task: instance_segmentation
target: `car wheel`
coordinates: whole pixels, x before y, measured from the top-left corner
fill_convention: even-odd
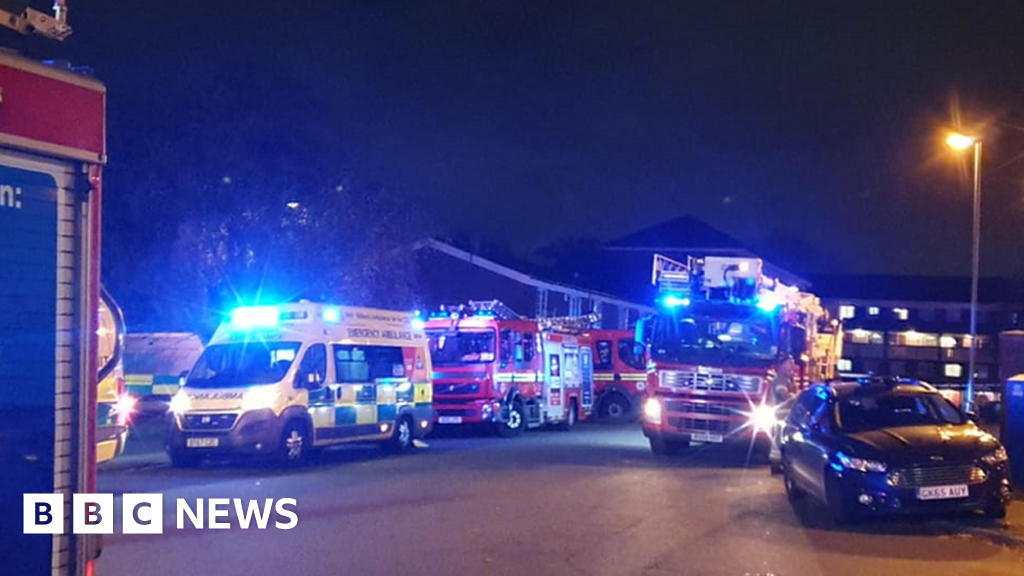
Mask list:
[[[498,423],[497,429],[500,436],[508,438],[518,436],[522,434],[526,427],[526,417],[523,405],[520,400],[515,400],[509,408],[508,416],[505,421]]]
[[[172,450],[168,452],[171,462],[173,468],[197,468],[201,463],[202,459],[200,455],[182,450]]]
[[[601,405],[601,416],[613,423],[623,423],[630,419],[631,407],[627,398],[621,394],[617,393],[613,393],[604,400]]]
[[[559,430],[564,431],[570,431],[575,425],[577,421],[577,404],[574,398],[570,403],[565,419],[559,424]]]
[[[282,464],[294,466],[300,464],[306,456],[306,452],[311,439],[307,433],[307,428],[305,424],[298,420],[292,420],[286,424],[282,434],[281,441],[278,451],[278,458]]]
[[[413,440],[413,429],[411,421],[408,416],[403,416],[397,421],[393,430],[392,437],[387,442],[387,446],[388,450],[394,453],[401,453],[409,451],[414,447]]]

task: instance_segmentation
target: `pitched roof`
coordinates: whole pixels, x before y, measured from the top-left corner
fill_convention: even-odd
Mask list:
[[[746,247],[737,239],[692,216],[680,216],[638,231],[608,243],[607,247],[613,249],[637,249],[714,250],[747,251]]]

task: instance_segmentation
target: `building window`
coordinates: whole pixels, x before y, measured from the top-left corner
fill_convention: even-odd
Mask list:
[[[917,375],[924,377],[931,377],[934,373],[934,365],[930,363],[924,362],[919,362],[917,366]]]
[[[909,319],[909,310],[906,308],[902,308],[898,307],[893,309],[894,314],[898,320],[905,321]]]
[[[851,305],[841,305],[839,308],[839,318],[842,320],[855,318],[855,307]]]
[[[883,342],[883,337],[881,332],[873,332],[858,328],[848,331],[845,336],[845,340],[848,342],[858,344],[874,344],[881,345]]]
[[[958,345],[955,337],[950,335],[942,335],[939,340],[941,348],[954,348]]]
[[[976,365],[976,377],[979,379],[984,380],[989,378],[989,367],[986,365]]]
[[[960,322],[962,318],[962,310],[958,308],[950,308],[946,310],[946,317],[947,321],[952,322]]]
[[[852,371],[852,361],[846,358],[837,360],[837,369],[841,372],[848,372]]]
[[[868,314],[872,316],[876,316],[879,315],[880,311],[879,307],[872,306],[868,308]]]
[[[951,363],[949,364],[945,364],[944,369],[944,374],[946,377],[957,378],[961,378],[963,370],[961,364]]]
[[[939,347],[939,335],[932,333],[922,333],[911,330],[906,332],[892,333],[889,336],[891,345],[901,346],[922,347]]]
[[[890,363],[890,367],[889,374],[893,376],[900,376],[906,374],[906,363],[902,361],[894,361]]]

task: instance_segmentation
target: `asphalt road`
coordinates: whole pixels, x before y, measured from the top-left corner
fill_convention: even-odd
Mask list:
[[[1024,550],[1005,548],[928,521],[875,522],[844,529],[833,525],[825,512],[808,503],[791,508],[779,480],[762,465],[747,465],[744,450],[696,449],[682,457],[664,458],[652,456],[638,428],[580,425],[573,432],[539,431],[511,440],[479,436],[432,438],[427,447],[407,456],[383,456],[373,447],[330,451],[302,469],[283,471],[251,463],[222,464],[184,471],[171,469],[153,437],[137,436],[132,452],[99,473],[100,491],[164,493],[165,527],[163,535],[109,535],[97,569],[98,576],[138,576],[176,574],[324,576],[347,575],[661,575],[889,575],[1015,575],[1024,574]],[[299,523],[293,530],[241,530],[232,516],[231,530],[175,529],[175,498],[254,498],[296,498]]]

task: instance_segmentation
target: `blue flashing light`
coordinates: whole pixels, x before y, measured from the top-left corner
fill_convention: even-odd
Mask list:
[[[681,297],[673,294],[668,294],[661,299],[661,304],[667,308],[688,307],[691,303],[691,299],[685,297]]]
[[[231,322],[236,328],[246,329],[277,326],[280,319],[280,309],[276,306],[252,306],[250,307],[241,307],[232,311],[231,316]]]
[[[771,293],[763,293],[758,298],[756,304],[759,309],[766,312],[773,312],[783,304],[782,300],[777,294]]]
[[[336,323],[340,322],[341,318],[341,313],[339,308],[335,307],[325,307],[322,312],[322,321],[330,323]]]

